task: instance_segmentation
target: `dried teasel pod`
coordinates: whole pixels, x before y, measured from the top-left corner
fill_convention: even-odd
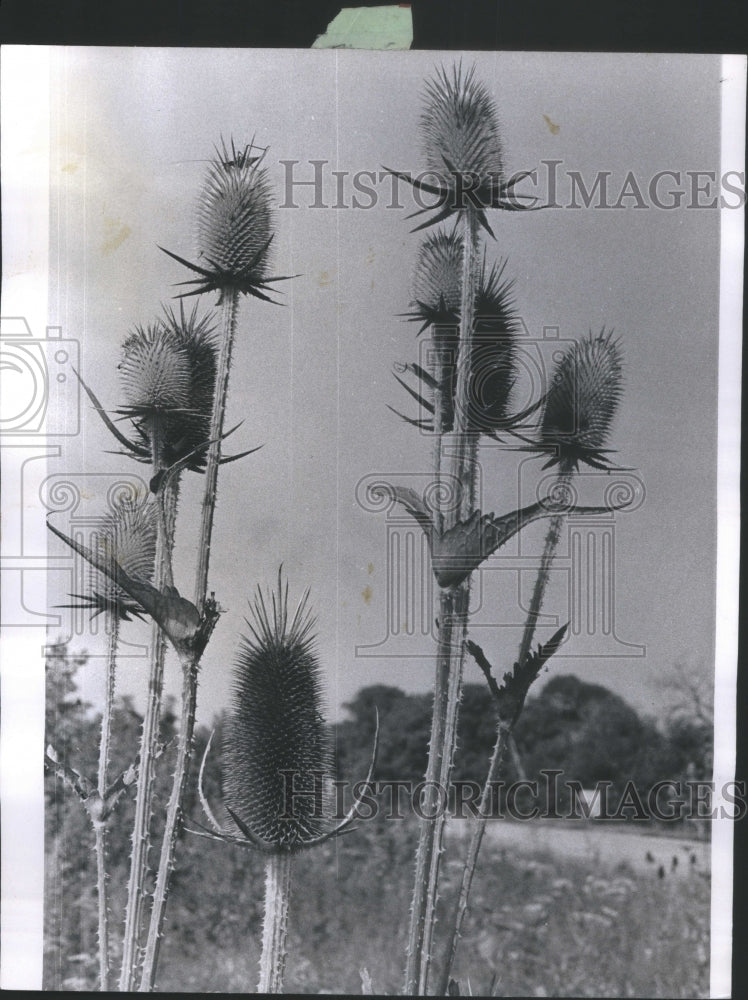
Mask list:
[[[133,419],[138,438],[129,448],[140,460],[153,462],[155,456],[159,468],[167,468],[182,459],[188,469],[199,471],[204,468],[216,382],[217,346],[212,324],[207,317],[198,318],[196,308],[187,316],[182,308],[179,315],[167,308],[163,318],[148,326],[135,328],[123,344],[123,357],[119,367],[123,390],[129,404],[117,411]]]
[[[271,191],[267,169],[263,165],[265,150],[258,156],[250,156],[249,151],[256,148],[252,143],[239,153],[232,139],[230,149],[223,141],[209,167],[199,198],[197,210],[197,240],[198,262],[192,263],[163,248],[164,252],[192,270],[198,277],[181,283],[195,286],[192,290],[182,293],[182,297],[217,291],[221,302],[225,292],[234,291],[273,302],[267,293],[271,284],[287,277],[269,277],[273,232]]]
[[[500,128],[495,103],[487,89],[475,76],[475,66],[464,72],[460,63],[453,66],[451,74],[442,66],[426,84],[424,108],[421,116],[420,130],[431,182],[394,170],[390,171],[426,194],[439,196],[436,203],[412,213],[411,217],[434,211],[434,215],[416,227],[414,231],[427,228],[462,210],[474,212],[479,223],[492,236],[485,209],[492,208],[516,211],[534,208],[537,198],[517,195],[514,186],[531,172],[523,171],[506,180]]]
[[[190,377],[188,353],[160,320],[145,326],[137,326],[127,337],[122,346],[122,358],[118,367],[120,373],[122,389],[127,402],[122,412],[137,418],[144,418],[186,408],[189,404]]]
[[[422,323],[419,334],[429,326],[458,326],[461,289],[461,269],[463,253],[463,240],[457,233],[440,230],[427,236],[420,246],[413,276],[413,311],[407,315],[409,320]]]
[[[149,584],[153,577],[155,563],[157,530],[157,505],[146,501],[120,500],[97,524],[97,551],[104,560],[115,560],[127,574]],[[84,594],[71,594],[77,603],[60,606],[91,610],[93,618],[107,610],[122,620],[129,621],[131,615],[141,617],[145,612],[142,606],[106,575],[93,567],[90,572],[88,592]]]
[[[198,318],[196,308],[187,316],[181,303],[179,317],[169,308],[165,309],[165,325],[172,333],[176,343],[186,352],[189,366],[189,405],[169,423],[170,436],[167,445],[172,463],[187,455],[186,467],[194,471],[201,471],[205,466],[205,451],[199,448],[209,441],[211,418],[215,394],[218,350],[214,325],[208,317]]]
[[[467,406],[468,410],[467,425],[470,432],[492,435],[499,431],[513,427],[523,420],[534,407],[520,414],[509,414],[509,402],[516,375],[516,339],[518,323],[513,293],[514,280],[505,278],[506,262],[494,263],[489,269],[484,258],[476,295],[475,316]]]
[[[467,406],[467,431],[495,436],[497,431],[514,426],[536,408],[538,404],[519,414],[509,415],[510,395],[515,379],[517,318],[513,295],[513,281],[505,278],[505,262],[488,265],[484,258],[479,276],[475,307]],[[421,246],[414,274],[414,298],[408,320],[422,323],[419,333],[431,325],[434,345],[434,362],[430,373],[417,365],[407,366],[423,383],[417,395],[401,378],[397,379],[428,413],[433,414],[432,404],[423,396],[440,384],[445,388],[442,397],[442,431],[447,432],[453,428],[457,373],[457,358],[459,338],[460,288],[463,241],[457,234],[440,231],[429,235]],[[427,419],[419,424],[425,429],[434,429]]]
[[[556,366],[545,400],[536,449],[551,455],[544,468],[556,465],[563,471],[577,470],[580,462],[602,470],[611,467],[606,455],[610,450],[604,447],[622,391],[622,359],[619,343],[603,330],[599,335],[574,343],[565,353]]]
[[[464,72],[461,63],[453,66],[451,75],[443,66],[426,84],[424,109],[421,117],[420,128],[427,165],[435,174],[444,174],[446,168],[465,174],[476,174],[482,178],[495,177],[500,183],[503,178],[504,161],[499,122],[495,102],[484,85],[475,78],[475,66]]]
[[[269,853],[300,850],[323,835],[330,825],[324,819],[320,793],[323,783],[332,777],[332,750],[330,736],[321,713],[320,667],[314,651],[314,619],[308,609],[308,592],[304,594],[291,618],[288,612],[288,584],[283,585],[279,573],[278,590],[265,597],[258,588],[247,623],[250,634],[243,638],[235,663],[233,705],[225,729],[222,754],[226,803],[240,828]]]

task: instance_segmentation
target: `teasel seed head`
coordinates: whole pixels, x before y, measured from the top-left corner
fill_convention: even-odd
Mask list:
[[[413,312],[408,315],[409,319],[422,322],[421,331],[430,325],[456,326],[459,322],[463,244],[462,238],[454,232],[450,233],[440,230],[424,238],[419,250],[413,277]]]
[[[139,327],[127,338],[123,346],[123,359],[119,366],[125,395],[129,405],[118,411],[132,418],[144,449],[151,455],[158,455],[159,466],[166,468],[183,458],[187,468],[199,471],[205,467],[205,450],[209,437],[216,378],[218,349],[212,325],[207,317],[200,319],[195,308],[188,316],[181,306],[178,315],[167,307],[163,318],[145,328]]]
[[[275,302],[268,293],[274,283],[288,279],[293,276],[269,276],[270,249],[274,234],[271,204],[271,195],[267,169],[262,165],[266,149],[256,156],[248,155],[256,148],[252,142],[239,152],[232,138],[229,149],[223,139],[208,170],[198,203],[197,216],[197,239],[198,263],[193,263],[162,247],[163,251],[199,276],[179,283],[196,286],[191,290],[181,293],[180,297],[218,291],[220,305],[226,292],[251,295],[266,301]]]
[[[506,262],[494,263],[489,269],[484,257],[476,299],[474,332],[471,356],[467,427],[471,432],[489,434],[499,431],[514,422],[509,412],[509,402],[516,375],[516,349],[517,317],[513,294],[514,280],[505,278]]]
[[[208,315],[198,319],[196,306],[187,316],[181,303],[178,317],[171,308],[166,308],[164,321],[167,328],[173,334],[176,344],[187,353],[190,385],[189,390],[189,406],[168,420],[169,436],[167,446],[170,463],[188,454],[187,467],[195,472],[204,469],[206,461],[206,451],[196,450],[207,443],[209,439],[216,384],[218,357],[218,344],[214,326]]]
[[[600,470],[609,468],[605,447],[610,427],[622,392],[622,359],[619,344],[612,339],[612,331],[606,334],[604,330],[598,335],[573,344],[565,353],[557,365],[545,400],[538,441],[539,450],[547,452],[552,456],[544,467],[555,465],[566,471],[578,469],[580,461]]]
[[[157,532],[157,505],[143,500],[119,500],[97,525],[97,550],[104,558],[115,560],[127,575],[144,583],[151,583],[155,564]],[[145,609],[100,570],[91,569],[88,589],[85,594],[72,594],[77,603],[63,606],[90,610],[93,618],[105,611],[110,611],[122,620],[129,621],[131,615],[142,617]]]
[[[303,596],[292,618],[288,613],[288,585],[283,585],[279,572],[278,590],[265,598],[258,587],[247,624],[250,633],[243,638],[235,662],[233,702],[226,725],[222,753],[226,804],[245,828],[268,848],[279,852],[300,850],[327,828],[314,792],[332,777],[332,752],[330,736],[321,713],[320,667],[314,650],[314,620],[308,610],[308,592]],[[290,798],[291,789],[297,793]]]
[[[463,73],[462,64],[454,65],[451,76],[443,66],[426,85],[426,98],[421,120],[421,131],[428,168],[438,175],[445,175],[445,166],[463,174],[476,174],[483,178],[494,177],[501,184],[504,168],[499,124],[495,103],[484,85],[475,78],[475,66]]]
[[[268,274],[270,241],[272,237],[272,219],[268,170],[261,165],[263,159],[239,158],[230,159],[224,146],[223,153],[212,160],[199,197],[197,216],[197,246],[199,257],[224,274],[229,285],[235,282],[237,287],[261,284]]]
[[[489,268],[484,255],[475,303],[475,317],[469,390],[467,430],[476,433],[492,434],[514,421],[509,415],[509,398],[515,379],[517,318],[513,295],[513,281],[504,278],[506,262],[495,263]],[[419,333],[431,325],[436,359],[430,380],[418,365],[413,368],[426,383],[425,390],[433,390],[435,379],[447,388],[442,400],[442,430],[448,433],[453,427],[459,339],[460,287],[463,241],[455,232],[437,231],[425,239],[421,246],[414,274],[414,299],[408,320],[422,323]]]
[[[143,327],[139,325],[125,340],[122,347],[122,359],[119,366],[123,391],[127,401],[127,409],[134,416],[148,417],[187,407],[189,400],[190,381],[188,353],[161,321]]]

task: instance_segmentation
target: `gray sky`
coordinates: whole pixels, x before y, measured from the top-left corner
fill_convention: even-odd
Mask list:
[[[382,682],[418,692],[431,687],[433,641],[419,633],[386,641],[388,519],[357,504],[355,487],[368,476],[422,482],[430,467],[431,443],[388,411],[386,404],[412,412],[391,374],[393,363],[418,359],[415,328],[395,316],[408,308],[412,267],[419,242],[402,210],[388,208],[390,184],[382,181],[371,209],[311,209],[312,189],[297,189],[298,209],[277,209],[274,273],[300,275],[284,285],[283,309],[251,299],[241,303],[227,422],[245,421],[230,443],[234,451],[265,443],[261,452],[221,472],[210,584],[226,609],[203,661],[199,713],[204,722],[227,701],[233,652],[251,591],[272,583],[282,560],[295,595],[311,585],[331,714],[363,685]],[[417,133],[423,79],[453,54],[411,52],[89,49],[54,52],[51,176],[53,206],[49,322],[80,341],[82,373],[108,407],[119,405],[116,368],[120,343],[133,324],[151,321],[187,275],[156,246],[194,258],[194,204],[212,147],[222,136],[269,146],[267,161],[278,204],[284,202],[284,160],[299,160],[298,177],[312,177],[311,159],[325,160],[325,201],[335,202],[335,170],[424,169]],[[641,710],[655,712],[661,702],[656,677],[679,659],[713,669],[719,239],[717,209],[635,207],[631,196],[622,208],[490,214],[497,240],[486,245],[489,256],[507,256],[530,354],[548,326],[566,340],[614,327],[625,357],[625,391],[611,439],[619,460],[644,483],[645,498],[637,510],[615,516],[615,635],[572,636],[552,663],[551,674],[571,672],[612,687]],[[607,171],[614,203],[630,170],[644,192],[658,171],[712,171],[721,176],[718,56],[471,53],[465,57],[497,100],[509,173],[560,160],[558,201],[569,201],[569,171],[579,171],[589,188],[598,171]],[[542,522],[485,564],[472,631],[502,671],[516,655],[523,619],[517,604],[517,560],[541,553]],[[113,444],[87,406],[84,428],[47,472],[91,476],[84,514],[99,510],[111,475],[143,469],[101,452]],[[482,450],[483,508],[501,514],[533,499],[541,462],[495,449]],[[177,586],[191,596],[200,479],[191,473],[184,486],[177,555]],[[544,610],[561,618],[568,607],[567,560],[563,552]],[[120,691],[134,691],[143,684],[147,660],[136,655],[120,666]],[[85,672],[86,697],[99,700],[102,662],[95,659]],[[663,179],[659,191],[690,189],[690,179]],[[68,581],[51,573],[52,603],[60,600]],[[72,644],[100,653],[103,643],[80,635]],[[141,643],[143,634],[131,625],[124,638]],[[533,581],[529,569],[520,581],[525,598]],[[177,691],[176,665],[171,664],[168,685]],[[201,310],[212,308],[215,297],[202,296]],[[465,680],[481,676],[471,664]]]

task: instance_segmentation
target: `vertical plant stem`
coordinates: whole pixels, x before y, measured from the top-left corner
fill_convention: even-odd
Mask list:
[[[434,424],[433,468],[436,503],[433,510],[435,527],[440,533],[443,528],[443,517],[440,505],[441,498],[442,458],[445,418],[445,392],[451,392],[451,371],[449,363],[449,349],[444,347],[445,334],[437,327],[433,328],[434,361],[432,373],[436,383],[433,390]]]
[[[492,784],[497,781],[507,752],[516,753],[512,734],[513,726],[499,719],[497,736],[479,804],[479,814],[475,824],[463,870],[460,891],[451,923],[452,929],[451,940],[446,961],[441,974],[438,991],[439,995],[446,995],[460,937],[487,820],[490,814]],[[522,667],[530,651],[537,622],[549,577],[550,569],[559,541],[564,515],[560,514],[552,518],[546,537],[541,563],[534,587],[519,651],[518,662]],[[572,470],[563,466],[556,488],[562,490],[570,482]]]
[[[427,877],[422,956],[417,993],[424,996],[427,992],[430,966],[433,956],[433,943],[444,830],[448,813],[447,806],[454,754],[457,741],[457,722],[462,683],[464,641],[466,633],[471,580],[467,579],[454,591],[453,606],[453,615],[448,652],[449,664],[446,682],[446,701],[442,740],[443,749],[438,759],[438,782],[436,813],[431,825],[433,845]]]
[[[467,909],[472,883],[485,830],[487,819],[490,815],[492,803],[492,785],[498,779],[511,736],[511,727],[499,721],[497,734],[486,778],[479,803],[479,814],[474,827],[463,870],[459,894],[451,923],[452,929],[451,941],[437,990],[437,995],[447,995],[450,978],[461,934],[462,926]]]
[[[551,565],[557,548],[565,514],[558,514],[551,518],[549,528],[547,533],[539,571],[535,582],[519,652],[518,662],[521,666],[529,654],[537,624],[537,620],[548,583]],[[555,488],[563,491],[570,482],[572,474],[570,468],[562,468]]]
[[[160,712],[166,649],[166,637],[159,627],[153,622],[151,645],[152,650],[147,699],[141,734],[139,765],[125,923],[122,963],[119,987],[120,991],[132,992],[136,985],[141,949],[141,930],[144,902],[144,884],[150,847],[149,831],[151,816],[156,753],[158,748]],[[173,476],[166,484],[156,501],[162,505],[163,516],[158,517],[154,586],[160,590],[170,573],[179,485],[178,476]]]
[[[194,602],[198,610],[202,611],[207,591],[212,534],[216,501],[217,482],[221,451],[221,440],[223,433],[232,352],[238,312],[238,291],[228,289],[223,291],[221,320],[222,338],[216,381],[216,388],[210,433],[210,445],[208,451],[202,507],[202,516],[199,540]]]
[[[182,663],[183,676],[182,701],[178,749],[173,784],[167,808],[165,828],[162,843],[150,922],[139,988],[139,992],[151,992],[154,986],[170,879],[174,864],[174,853],[181,820],[181,806],[187,781],[189,761],[192,753],[197,690],[198,660],[188,657]]]
[[[282,993],[286,953],[286,942],[292,858],[289,851],[270,855],[266,860],[265,873],[265,903],[258,993]]]
[[[406,964],[405,994],[423,994],[427,992],[438,891],[439,872],[446,812],[443,797],[448,791],[455,748],[470,590],[469,578],[455,589],[441,593],[433,717],[426,781],[437,783],[427,785],[424,809],[427,818],[421,820]],[[459,490],[459,501],[450,504],[444,515],[444,525],[447,529],[470,514],[474,502],[477,437],[468,431],[468,399],[477,279],[477,220],[472,212],[464,211],[462,217],[463,235],[460,322],[454,418],[454,433],[450,456],[450,491]]]
[[[425,778],[426,786],[422,810],[424,817],[431,816],[438,806],[438,795],[436,786],[441,768],[440,749],[444,744],[443,734],[446,721],[452,620],[453,616],[454,591],[443,591],[440,595],[439,627],[433,711],[427,768]],[[415,878],[407,952],[405,993],[410,995],[416,992],[421,973],[424,932],[428,903],[429,875],[434,847],[436,828],[433,819],[421,818],[416,859]]]
[[[148,933],[140,987],[141,993],[152,990],[155,979],[170,879],[181,821],[181,805],[187,782],[194,730],[199,661],[190,659],[182,664],[183,674],[182,707],[177,760],[167,812],[154,899]],[[205,478],[201,526],[199,539],[194,602],[199,611],[203,612],[207,593],[209,562],[216,500],[217,481],[229,380],[231,357],[238,310],[238,291],[224,289],[222,301],[222,327],[223,333],[216,380],[216,387]]]
[[[107,613],[107,623],[109,634],[107,655],[105,701],[102,714],[97,781],[98,795],[103,805],[108,782],[107,772],[110,753],[112,712],[114,696],[116,661],[119,633],[119,619],[116,611]],[[104,992],[109,991],[109,950],[108,895],[106,864],[106,853],[107,841],[106,818],[93,821],[97,875],[99,970],[100,990]]]

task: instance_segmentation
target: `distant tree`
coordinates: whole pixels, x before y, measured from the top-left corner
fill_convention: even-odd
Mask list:
[[[408,695],[396,687],[381,685],[373,685],[361,689],[352,700],[343,706],[351,716],[334,727],[338,777],[346,779],[357,779],[366,772],[371,754],[377,712],[379,716],[380,735],[376,777],[382,780],[420,780],[425,769],[431,720],[431,695]]]

